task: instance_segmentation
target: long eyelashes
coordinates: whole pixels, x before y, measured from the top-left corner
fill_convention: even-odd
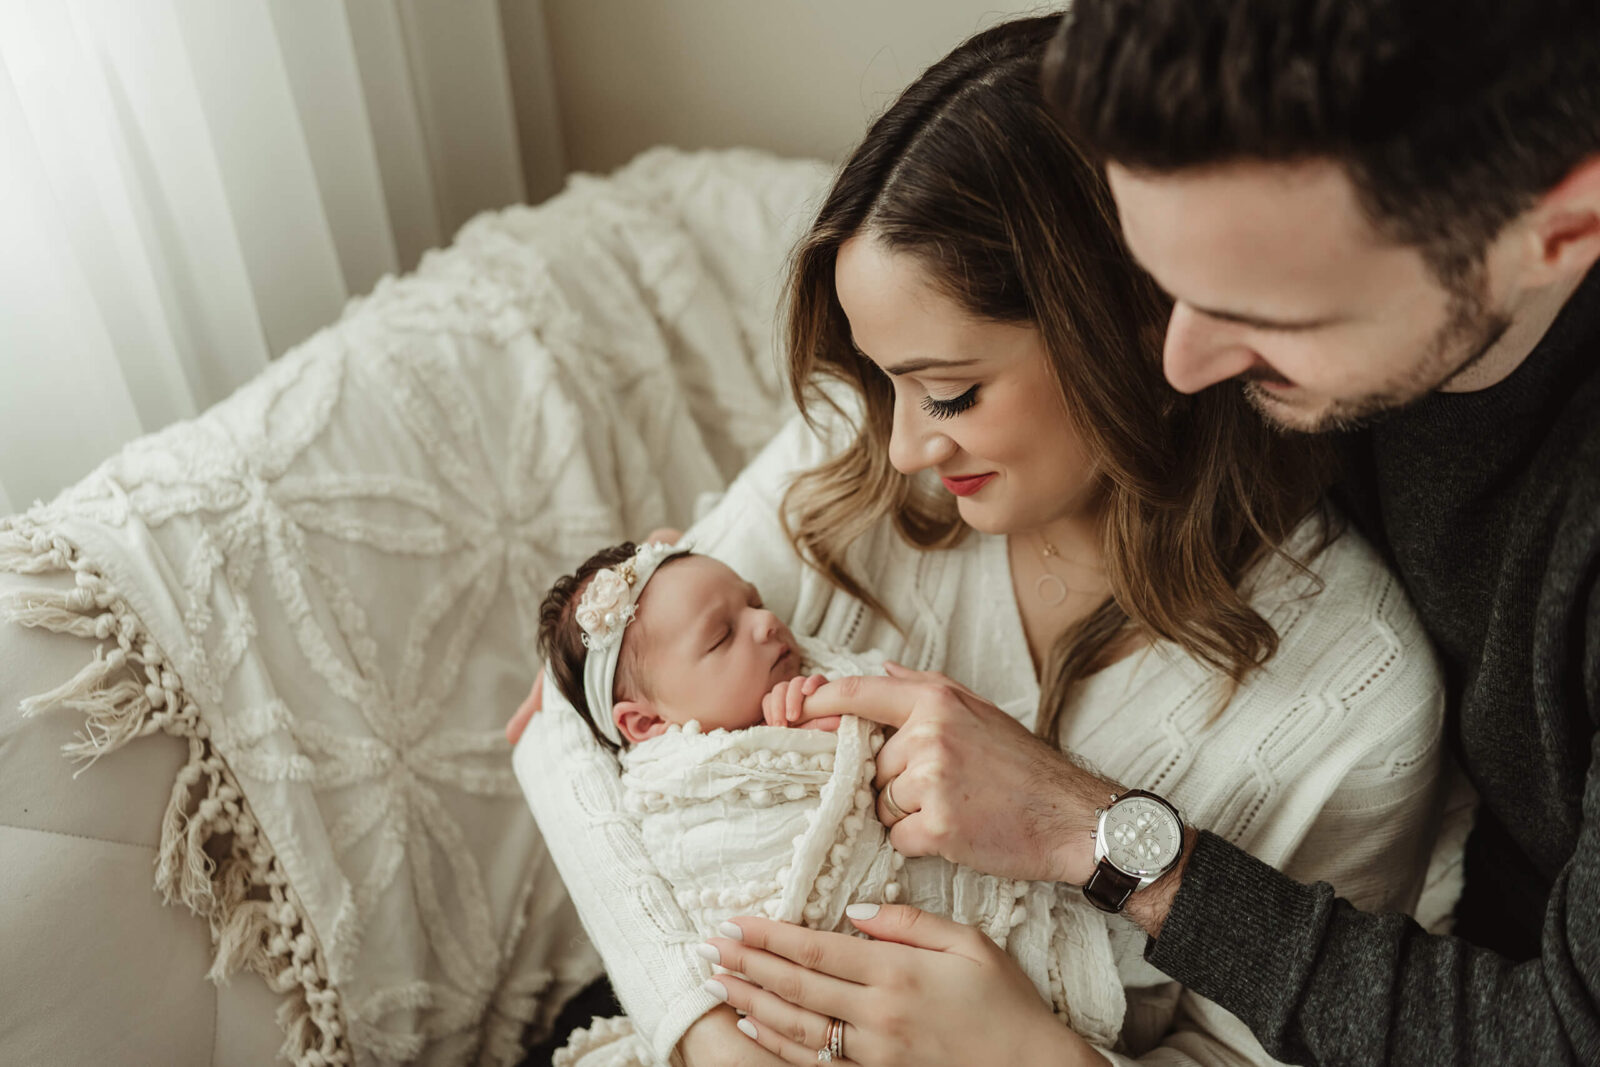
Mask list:
[[[948,400],[939,399],[929,396],[922,397],[921,406],[930,416],[940,419],[951,418],[969,409],[975,404],[979,386],[974,385],[961,395]]]

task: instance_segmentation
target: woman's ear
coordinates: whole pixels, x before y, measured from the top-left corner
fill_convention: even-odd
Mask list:
[[[613,709],[613,717],[620,734],[631,743],[636,743],[666,732],[668,723],[657,714],[655,708],[647,701],[622,700],[616,703]]]

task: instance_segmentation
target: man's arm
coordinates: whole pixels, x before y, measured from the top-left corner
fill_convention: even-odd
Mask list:
[[[1541,957],[1518,964],[1457,938],[1429,935],[1404,914],[1365,914],[1336,897],[1327,884],[1302,885],[1208,832],[1199,833],[1167,887],[1129,911],[1148,930],[1159,931],[1146,950],[1148,961],[1195,991],[1241,1016],[1273,1056],[1293,1062],[1422,1065],[1493,1064],[1588,1064],[1600,1062],[1600,791],[1592,750],[1583,824],[1576,853],[1557,878],[1547,911]]]

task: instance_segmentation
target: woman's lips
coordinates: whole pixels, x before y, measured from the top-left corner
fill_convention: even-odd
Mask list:
[[[996,476],[996,471],[982,474],[962,477],[941,477],[941,483],[954,495],[964,497],[974,494]]]

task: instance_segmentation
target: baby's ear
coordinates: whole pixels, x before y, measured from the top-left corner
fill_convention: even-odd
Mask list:
[[[652,705],[645,701],[624,700],[615,704],[613,711],[613,718],[621,735],[633,744],[666,732],[668,723],[658,715]]]

